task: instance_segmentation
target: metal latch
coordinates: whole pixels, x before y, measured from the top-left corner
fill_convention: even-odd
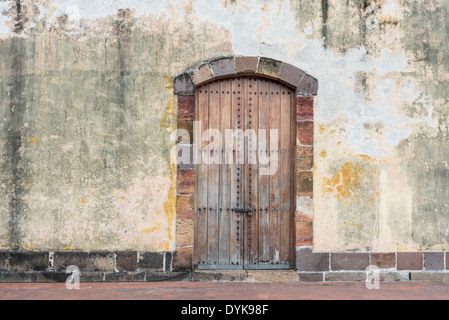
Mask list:
[[[237,208],[233,210],[234,212],[241,213],[248,213],[250,217],[251,216],[252,216],[253,209],[249,208],[245,209],[246,208]]]

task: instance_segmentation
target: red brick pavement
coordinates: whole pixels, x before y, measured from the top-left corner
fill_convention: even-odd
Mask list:
[[[0,284],[0,300],[449,300],[449,284],[443,283],[397,283],[391,284],[383,283],[380,290],[368,290],[363,283],[325,284],[296,284],[290,283],[286,284],[266,283],[132,283],[92,284],[82,283],[80,290],[67,290],[64,284]]]

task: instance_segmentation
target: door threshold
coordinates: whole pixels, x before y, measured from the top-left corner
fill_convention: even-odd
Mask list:
[[[294,270],[197,270],[193,272],[193,281],[200,282],[270,282],[277,283],[284,282],[298,282],[298,273]]]

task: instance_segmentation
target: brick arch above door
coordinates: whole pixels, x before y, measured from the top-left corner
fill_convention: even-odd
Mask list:
[[[182,145],[183,152],[188,149],[193,153],[193,123],[195,119],[195,94],[198,87],[216,80],[244,76],[251,76],[272,79],[284,84],[295,90],[296,94],[296,118],[297,126],[296,149],[296,173],[295,178],[297,201],[297,207],[295,223],[296,241],[296,248],[313,246],[313,145],[314,135],[313,114],[314,98],[318,92],[318,81],[312,76],[290,64],[264,57],[226,57],[205,62],[197,66],[188,69],[176,77],[174,81],[174,92],[178,97],[178,129],[183,129],[191,133],[190,145]],[[193,270],[194,245],[194,220],[195,166],[190,164],[178,164],[177,173],[176,252],[174,256],[173,266],[175,271]]]

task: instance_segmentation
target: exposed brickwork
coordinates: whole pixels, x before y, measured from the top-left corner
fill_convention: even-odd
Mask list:
[[[313,217],[310,216],[303,213],[299,211],[297,211],[295,215],[295,222],[311,222],[313,221]]]
[[[178,170],[182,170],[185,171],[189,170],[193,170],[195,166],[194,167],[193,161],[194,163],[193,156],[193,145],[184,145],[178,144]]]
[[[423,254],[421,253],[404,253],[402,252],[397,254],[397,269],[400,270],[422,270],[423,266]]]
[[[297,172],[296,175],[296,180],[297,196],[301,197],[304,196],[313,196],[313,172]]]
[[[314,119],[314,99],[313,97],[309,97],[297,96],[297,121],[306,121],[304,120],[313,121]]]
[[[194,217],[194,209],[193,196],[191,195],[179,195],[177,198],[177,220],[179,221],[184,220],[193,221]]]
[[[296,246],[312,246],[313,244],[313,222],[296,222]]]
[[[314,162],[313,148],[311,147],[296,147],[297,154],[296,159],[296,170],[299,171],[309,171],[313,169],[313,160]]]
[[[177,95],[195,95],[195,86],[193,82],[188,74],[184,73],[174,79],[174,93]]]
[[[446,255],[446,270],[449,270],[449,253],[445,253]]]
[[[396,254],[394,253],[371,253],[371,265],[376,266],[381,269],[385,269],[396,268]]]
[[[181,132],[182,132],[182,136],[178,137],[178,143],[189,144],[193,144],[193,121],[189,120],[178,120],[177,127],[180,133]]]
[[[324,280],[324,273],[299,273],[299,281],[302,282],[309,282],[307,283],[316,282],[323,282]]]
[[[287,63],[282,63],[279,75],[279,79],[293,86],[297,87],[300,82],[304,76],[305,74],[303,71]]]
[[[163,272],[164,270],[164,265],[165,253],[143,253],[139,255],[138,268],[140,270],[146,270],[150,271]]]
[[[334,271],[352,271],[350,270],[357,271],[355,270],[365,271],[370,264],[370,258],[369,253],[331,253],[331,270]]]
[[[311,196],[307,196],[303,197],[298,197],[296,198],[297,206],[296,211],[296,215],[295,217],[297,222],[308,222],[313,221],[314,212],[313,205],[314,207],[313,201],[313,197]]]
[[[89,263],[88,258],[88,253],[84,252],[55,252],[54,257],[54,269],[58,271],[64,271],[70,266],[74,266],[78,267],[82,271],[87,271]]]
[[[145,281],[146,273],[144,272],[120,272],[118,273],[109,273],[105,275],[105,281],[108,282],[143,282]]]
[[[174,272],[187,271],[191,271],[193,266],[193,247],[186,247],[182,248],[177,248],[177,249],[173,257],[173,270]]]
[[[279,75],[282,62],[273,59],[265,58],[260,58],[259,62],[258,71],[256,71],[260,74],[266,75],[274,78],[278,78]]]
[[[297,95],[308,96],[313,96],[317,95],[318,89],[318,80],[309,75],[305,75],[301,81],[297,88]]]
[[[440,271],[445,269],[445,262],[444,264],[445,254],[441,252],[439,253],[424,253],[424,270],[431,271]]]
[[[325,274],[325,281],[330,282],[362,282],[366,281],[367,277],[367,274],[363,272],[331,272]]]
[[[195,96],[178,96],[178,120],[187,120],[194,121],[195,117]]]
[[[194,233],[194,225],[193,221],[183,220],[177,220],[176,227],[176,242],[177,246],[182,247],[187,246],[191,246],[193,245]]]
[[[8,260],[8,253],[6,252],[0,252],[0,271],[5,271],[7,270]]]
[[[44,271],[49,270],[49,252],[10,252],[8,262],[8,271]]]
[[[300,121],[302,122],[297,122],[297,146],[312,146],[314,141],[314,123],[311,121]]]
[[[211,62],[210,64],[213,71],[215,77],[218,77],[232,75],[236,74],[236,70],[235,59],[233,58],[225,58],[217,60]]]
[[[211,64],[205,63],[195,70],[190,73],[190,76],[193,82],[196,86],[198,86],[207,81],[212,79],[214,76],[213,72],[210,65]]]
[[[91,271],[114,271],[114,254],[110,252],[102,252],[98,253],[89,253],[89,259],[88,270]]]
[[[257,69],[259,61],[259,57],[237,57],[235,58],[236,68],[236,73],[241,74],[252,74],[257,72]]]
[[[379,281],[384,282],[388,282],[409,281],[410,279],[410,273],[406,272],[393,272],[395,271],[382,272],[382,271],[377,273]]]
[[[137,252],[118,252],[116,255],[116,270],[119,271],[136,271],[137,269]]]
[[[330,255],[327,253],[313,253],[312,248],[299,248],[296,252],[296,266],[298,271],[316,272],[321,271],[330,271],[330,264],[329,259]]]
[[[189,195],[194,193],[195,183],[195,172],[192,170],[188,171],[178,171],[177,176],[177,194],[180,195]]]
[[[449,281],[449,273],[429,272],[412,272],[410,275],[410,281],[429,282],[427,281],[436,282],[445,282]]]

